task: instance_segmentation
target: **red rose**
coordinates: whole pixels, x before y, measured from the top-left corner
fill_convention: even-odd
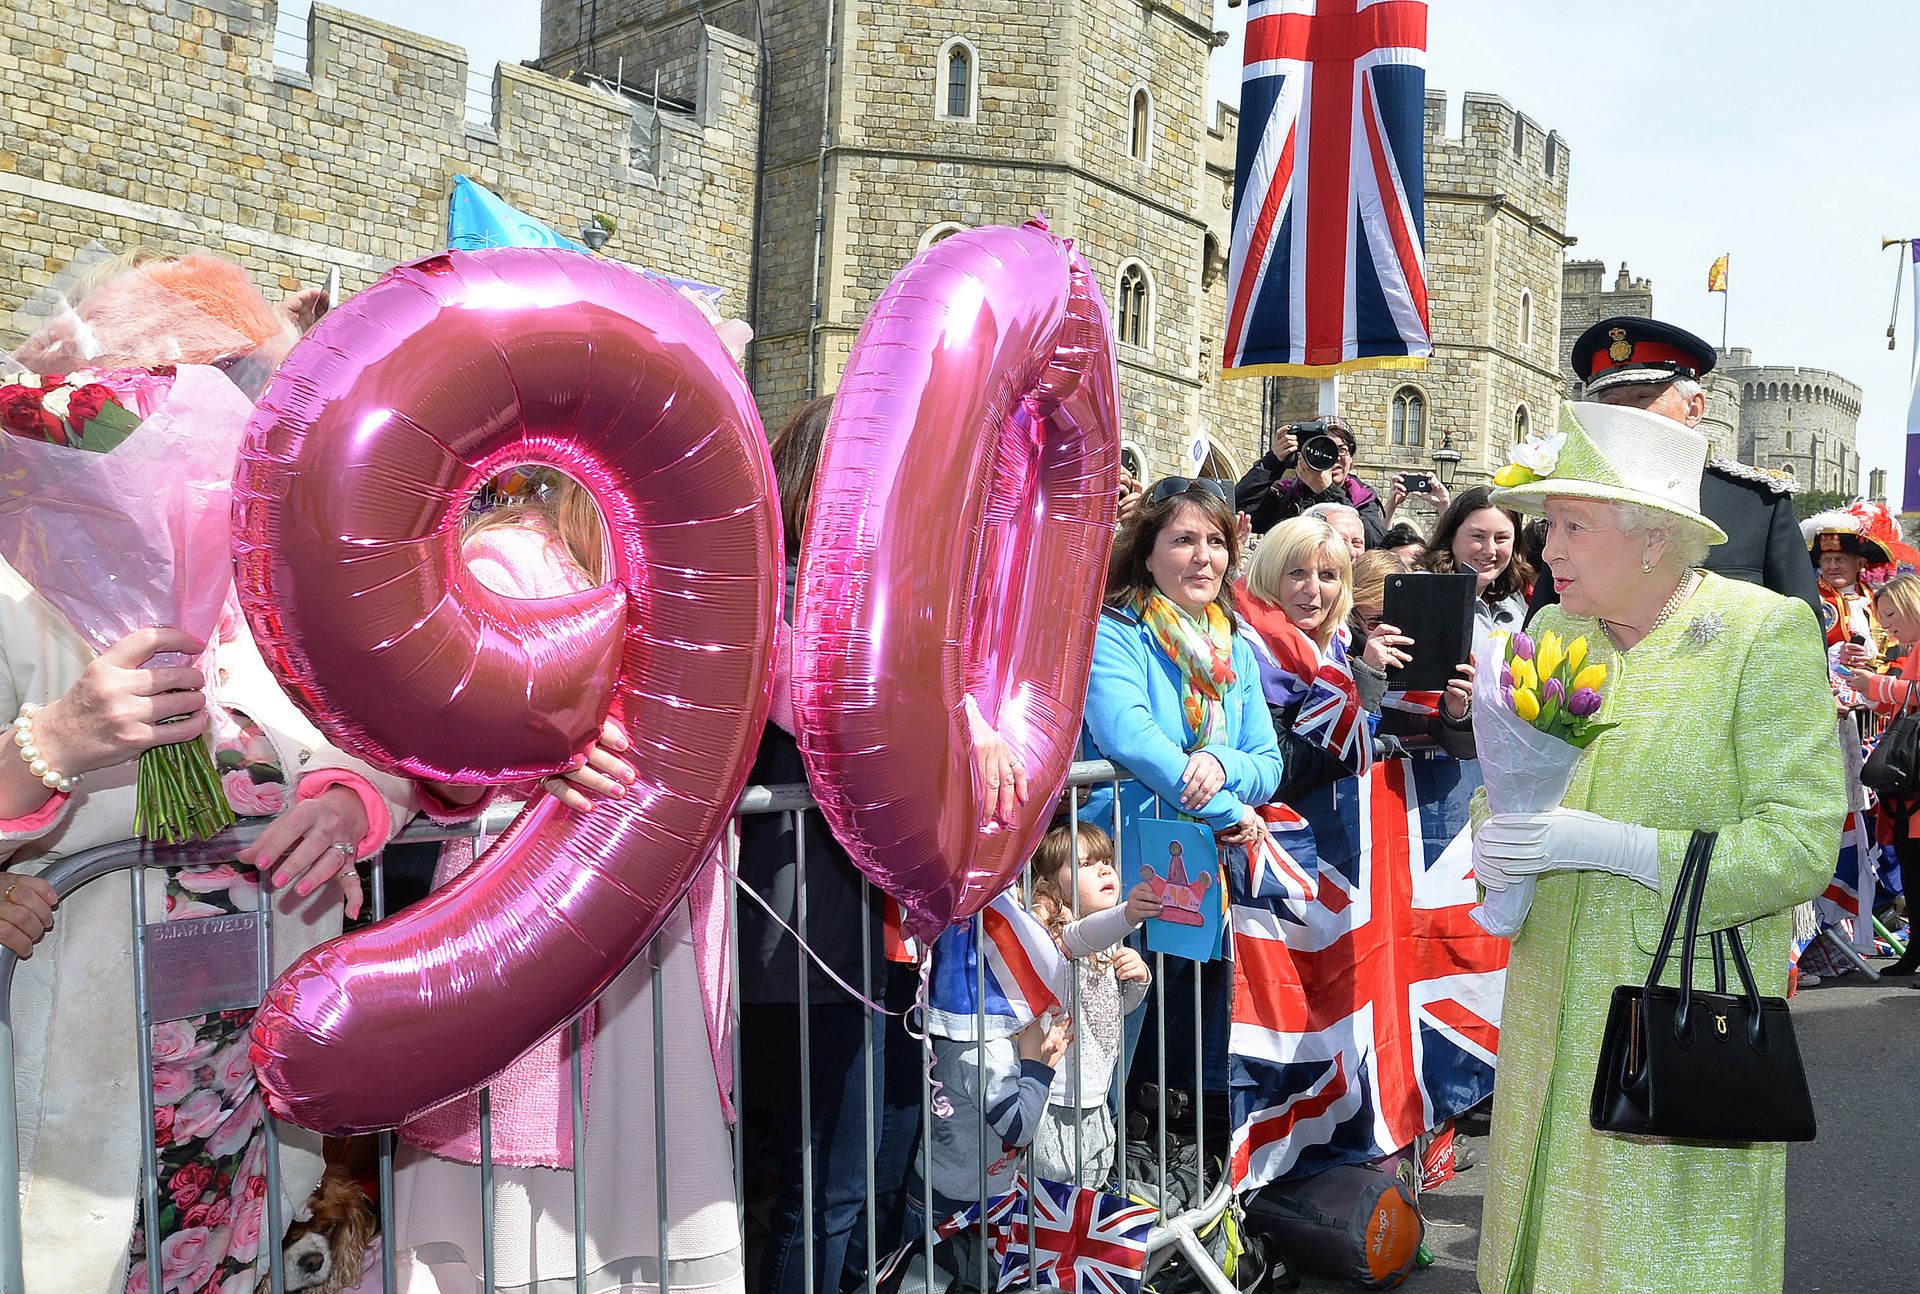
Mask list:
[[[44,409],[42,392],[34,388],[17,385],[0,387],[0,427],[16,435],[34,439],[50,440],[63,445],[67,443],[64,423]]]
[[[175,1109],[171,1106],[162,1106],[155,1109],[155,1144],[164,1147],[171,1143],[172,1134],[175,1117]]]
[[[70,396],[67,408],[67,418],[76,432],[84,433],[85,425],[99,415],[106,405],[114,402],[113,392],[107,387],[98,383],[90,383],[75,390]]]
[[[174,1173],[169,1180],[167,1190],[176,1207],[184,1211],[200,1200],[202,1194],[212,1184],[214,1176],[212,1169],[205,1164],[196,1162],[184,1165]]]

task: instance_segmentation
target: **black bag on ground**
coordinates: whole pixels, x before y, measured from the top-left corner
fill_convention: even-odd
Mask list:
[[[1274,1244],[1292,1270],[1340,1278],[1366,1289],[1397,1288],[1414,1268],[1425,1227],[1413,1198],[1400,1178],[1369,1165],[1341,1165],[1301,1180],[1268,1184],[1245,1200],[1245,1228]]]
[[[1730,1143],[1813,1140],[1816,1130],[1814,1110],[1786,1001],[1758,994],[1738,929],[1712,932],[1715,992],[1693,988],[1694,954],[1714,835],[1697,831],[1692,839],[1646,984],[1616,986],[1610,1003],[1590,1106],[1590,1125],[1601,1131]],[[1685,910],[1678,988],[1659,985]],[[1726,954],[1730,949],[1743,992],[1727,993]]]

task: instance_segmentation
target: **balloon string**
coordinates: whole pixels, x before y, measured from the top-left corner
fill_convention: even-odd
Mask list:
[[[817,967],[845,992],[870,1009],[884,1015],[905,1017],[908,1012],[888,1010],[854,988],[828,965],[811,947],[771,906],[751,885],[743,880],[735,869],[722,858],[716,862],[735,882],[739,889],[753,899],[781,929],[793,937],[800,948]],[[916,1000],[916,1007],[922,1006],[924,1002],[923,998]],[[925,981],[923,972],[923,995]]]
[[[916,1029],[911,1017],[913,1012],[917,1012],[922,1023],[928,1018],[930,1004],[931,958],[923,948],[919,964],[918,986],[914,1005],[903,1025],[909,1036],[924,1044],[929,1040],[924,1027]],[[950,1118],[954,1112],[953,1104],[943,1093],[944,1084],[934,1076],[934,1058],[930,1048],[923,1048],[925,1076],[928,1087],[929,1109],[934,1116],[944,1120]]]

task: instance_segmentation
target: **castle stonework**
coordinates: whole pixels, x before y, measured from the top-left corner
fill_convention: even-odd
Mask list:
[[[294,70],[274,64],[274,7],[244,0],[18,0],[0,36],[0,109],[11,128],[0,155],[0,344],[11,345],[31,322],[16,311],[94,241],[117,253],[142,244],[166,253],[205,247],[242,260],[269,292],[319,284],[334,267],[346,292],[365,287],[393,264],[444,249],[447,199],[455,175],[464,172],[537,218],[570,233],[597,213],[616,221],[618,255],[721,286],[736,309],[747,293],[756,169],[758,51],[750,41],[708,26],[688,35],[690,109],[661,108],[511,64],[496,69],[492,120],[475,126],[465,119],[467,56],[456,47],[320,4],[311,10],[307,67]]]
[[[1056,233],[1072,238],[1107,294],[1119,339],[1123,434],[1144,472],[1171,471],[1196,426],[1259,417],[1259,384],[1224,391],[1216,373],[1225,286],[1206,258],[1224,263],[1233,142],[1231,113],[1210,132],[1204,98],[1212,33],[1209,7],[1200,0],[1036,5],[1002,0],[936,7],[913,0],[770,0],[763,7],[770,78],[758,244],[755,385],[763,411],[776,420],[811,394],[833,391],[862,322],[880,293],[916,253],[953,230],[987,224],[1017,224],[1041,212]],[[693,5],[682,0],[601,0],[592,9],[567,0],[545,0],[541,65],[552,72],[575,68],[648,86],[656,70],[678,94],[679,34],[697,17],[746,36],[754,32],[755,5],[738,0]]]

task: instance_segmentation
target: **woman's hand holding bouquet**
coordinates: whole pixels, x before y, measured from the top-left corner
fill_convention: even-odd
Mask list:
[[[1584,637],[1565,641],[1549,630],[1536,641],[1523,631],[1484,640],[1475,654],[1478,661],[1499,660],[1500,668],[1478,668],[1474,684],[1473,727],[1488,807],[1494,813],[1539,813],[1558,807],[1566,794],[1576,767],[1587,746],[1615,725],[1597,720],[1608,670],[1603,664],[1587,662],[1588,644]],[[1530,876],[1496,890],[1483,878],[1484,900],[1470,915],[1490,933],[1507,938],[1517,934],[1530,907],[1536,881]]]

